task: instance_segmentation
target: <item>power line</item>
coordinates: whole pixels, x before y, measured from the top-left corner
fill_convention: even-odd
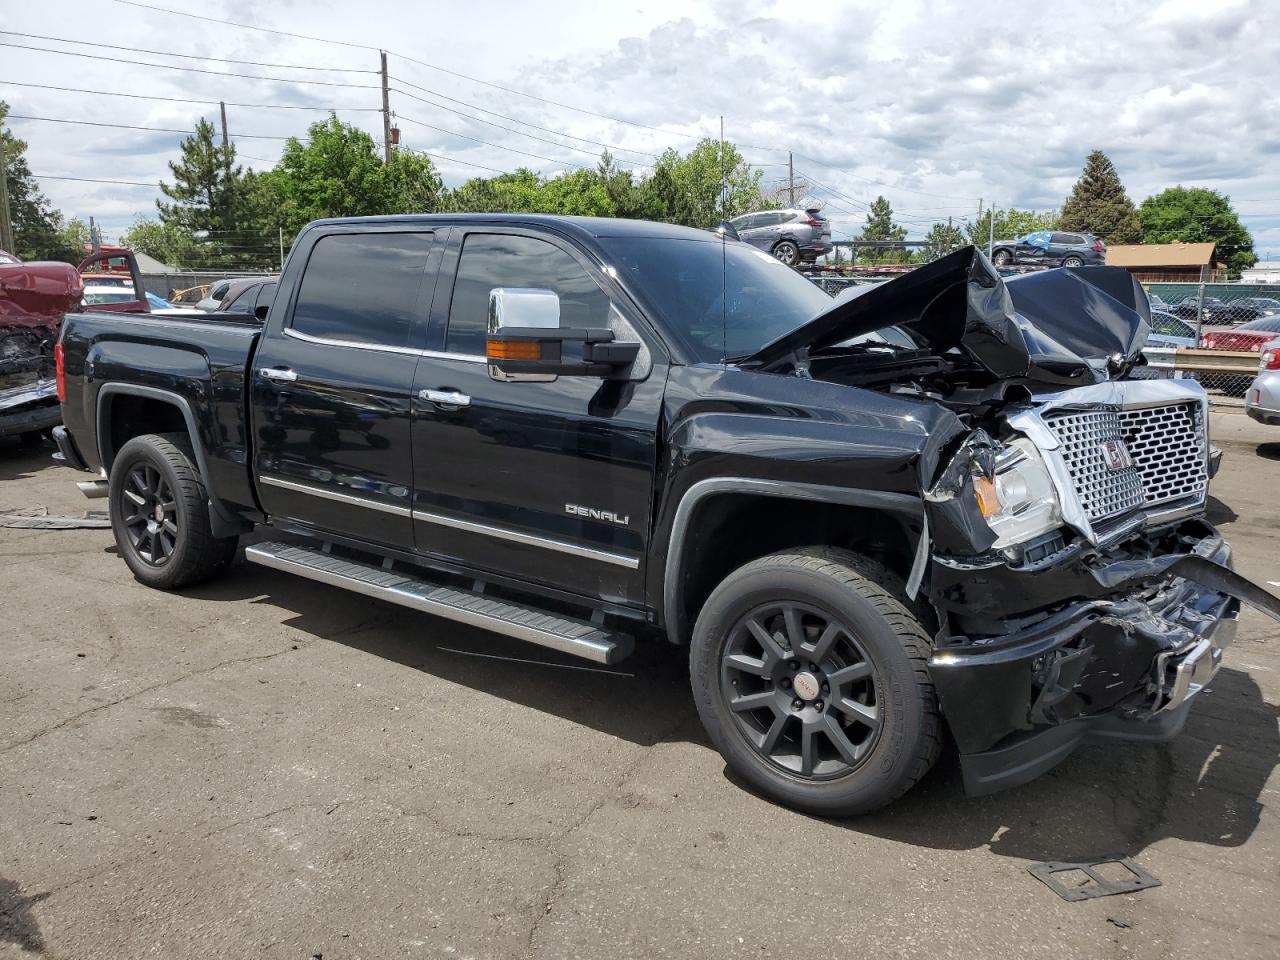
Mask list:
[[[189,135],[193,132],[189,129],[171,128],[159,128],[146,126],[46,117],[15,114],[9,114],[7,119],[15,119],[91,126],[157,132],[176,133]],[[301,141],[310,139],[305,137],[293,137],[274,135],[237,134],[236,138],[275,140],[285,140],[296,139]]]
[[[634,153],[643,156],[656,159],[659,155],[573,135],[501,114],[468,102],[456,99],[412,83],[394,75],[392,79],[407,86],[447,101],[467,106],[475,110],[515,123],[566,138],[620,152]],[[486,123],[504,130],[535,139],[540,139],[531,135],[499,125],[417,96],[393,87],[393,91],[414,100],[432,105],[482,123]],[[568,146],[561,144],[555,144],[559,146]]]
[[[397,114],[398,118],[407,122],[443,133],[497,149],[500,149],[564,166],[571,166],[567,162],[517,149],[496,144],[420,121],[402,114]]]
[[[701,139],[705,134],[667,129],[596,112],[569,104],[532,94],[494,82],[475,77],[455,71],[393,51],[386,51],[410,63],[539,102],[617,123],[688,139]],[[152,11],[268,33],[276,35],[361,49],[372,50],[381,49],[370,45],[306,35],[164,8],[131,0],[113,0],[118,3]]]
[[[49,175],[31,174],[35,179],[115,184],[119,185],[140,186],[156,188],[159,183],[152,183],[115,179],[78,177],[62,175]]]
[[[241,108],[284,109],[310,110],[328,112],[380,112],[380,108],[372,107],[319,106],[261,103],[249,103],[193,98],[185,98],[138,94],[69,87],[26,82],[0,80],[0,84],[86,94],[181,103],[214,105],[224,101],[226,106]]]
[[[977,200],[978,198],[972,198],[955,195],[945,195],[918,190],[865,177],[840,168],[836,167],[810,156],[795,152],[795,156],[808,160],[833,171],[861,180],[896,190],[944,199],[969,200]],[[777,148],[761,148],[765,149],[779,149]]]
[[[380,71],[366,69],[338,67],[325,67],[222,58],[133,47],[97,42],[4,30],[0,30],[1,34],[31,39],[44,40],[91,47],[211,62],[313,71],[376,74]]]
[[[510,171],[490,167],[485,165],[436,154],[402,145],[402,149],[405,149],[412,153],[420,154],[429,158],[449,163],[454,163],[485,170],[491,172],[501,175],[510,175]]]
[[[173,64],[162,64],[59,49],[12,43],[0,41],[0,47],[4,47],[119,63],[131,66],[140,66],[203,74],[226,78],[231,77],[290,84],[331,86],[352,89],[381,89],[378,84],[354,84],[331,81],[309,80],[243,74],[190,67]]]

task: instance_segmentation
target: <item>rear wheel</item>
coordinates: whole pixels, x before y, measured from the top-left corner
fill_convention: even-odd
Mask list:
[[[1011,263],[1012,259],[1011,253],[1005,249],[998,249],[993,253],[992,262],[998,266],[1005,266]]]
[[[208,498],[188,438],[182,434],[139,435],[126,443],[113,462],[109,484],[109,501],[113,532],[121,555],[139,581],[160,589],[170,589],[197,583],[221,571],[231,562],[238,544],[238,537],[218,538],[211,533]]]
[[[870,812],[900,796],[929,770],[940,750],[940,714],[926,666],[931,642],[917,620],[887,586],[894,578],[881,566],[852,552],[820,547],[773,555],[753,562],[733,573],[713,592],[697,619],[690,656],[695,701],[706,730],[732,770],[762,793],[784,804],[818,815],[837,816]]]
[[[785,264],[790,265],[794,265],[799,262],[800,254],[797,244],[789,240],[784,240],[775,245],[772,252],[774,257]]]
[[[1064,258],[1063,262],[1063,266],[1068,267],[1077,267],[1081,266],[1085,263],[1081,257],[1072,255]]]

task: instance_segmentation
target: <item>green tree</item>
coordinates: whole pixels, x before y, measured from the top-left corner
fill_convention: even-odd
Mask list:
[[[9,109],[7,102],[0,101],[0,135],[3,139],[7,173],[7,186],[10,204],[10,216],[14,237],[14,249],[8,252],[25,261],[56,260],[77,263],[85,256],[77,220],[67,223],[62,213],[51,206],[30,170],[25,155],[27,145],[3,125]]]
[[[1214,189],[1176,186],[1144,200],[1139,210],[1143,231],[1143,238],[1145,243],[1215,242],[1217,259],[1227,264],[1229,276],[1236,280],[1243,269],[1253,266],[1258,258],[1254,251],[1252,237],[1230,205],[1229,198]]]
[[[890,203],[884,196],[877,196],[870,206],[863,229],[855,240],[897,243],[906,239],[907,229],[893,222],[893,211]],[[889,246],[879,246],[856,247],[855,258],[883,263],[901,263],[907,261],[906,247]]]
[[[1059,213],[1055,211],[1038,212],[1011,208],[995,211],[995,230],[994,237],[996,241],[1014,239],[1039,230],[1054,230],[1059,228]],[[977,220],[966,222],[964,229],[969,242],[985,250],[990,234],[992,211],[988,208]]]
[[[209,265],[215,254],[207,239],[197,237],[187,230],[174,224],[166,224],[160,219],[140,218],[120,237],[122,245],[172,266],[184,268],[195,268]]]
[[[933,224],[926,235],[925,240],[927,245],[921,249],[920,258],[923,262],[929,262],[939,258],[965,245],[966,241],[962,230],[949,219],[946,223],[938,222]]]
[[[1063,207],[1059,225],[1060,229],[1090,233],[1098,236],[1108,243],[1124,244],[1140,242],[1142,238],[1142,225],[1136,208],[1125,191],[1112,161],[1100,150],[1094,150],[1087,157],[1082,174],[1075,184]]]
[[[646,217],[705,229],[750,210],[759,199],[762,171],[752,169],[734,145],[708,138],[702,140],[689,154],[682,156],[673,149],[666,150],[657,161],[652,175],[642,183],[640,209]]]
[[[174,183],[161,182],[160,190],[171,202],[157,200],[160,222],[174,230],[205,241],[201,246],[206,261],[199,266],[253,267],[259,259],[257,245],[243,233],[246,219],[246,191],[243,168],[235,164],[235,147],[215,142],[214,126],[203,118],[196,125],[194,133],[181,142],[179,160],[168,162]]]

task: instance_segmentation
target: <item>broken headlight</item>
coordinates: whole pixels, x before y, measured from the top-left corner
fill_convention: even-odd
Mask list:
[[[996,550],[1027,541],[1058,528],[1062,523],[1061,509],[1054,483],[1038,450],[1030,440],[1020,437],[1009,444],[995,457],[992,476],[977,476],[974,482],[979,509],[997,539],[993,545]]]

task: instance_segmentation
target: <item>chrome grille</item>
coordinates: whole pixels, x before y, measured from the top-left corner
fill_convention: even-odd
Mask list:
[[[1119,412],[1115,410],[1093,410],[1080,412],[1069,411],[1051,414],[1044,419],[1062,445],[1062,454],[1082,506],[1090,521],[1098,521],[1130,511],[1144,504],[1145,500],[1142,478],[1136,466],[1114,471],[1108,467],[1103,446],[1106,441],[1124,440],[1124,435]]]
[[[1200,403],[1178,403],[1164,406],[1122,410],[1120,416],[1126,444],[1142,478],[1147,504],[1153,506],[1187,498],[1203,499],[1208,483]]]
[[[1047,414],[1044,421],[1060,441],[1062,455],[1083,508],[1091,523],[1106,520],[1142,507],[1153,507],[1186,499],[1202,500],[1207,487],[1207,473],[1199,402],[1180,402],[1160,406],[1129,409],[1104,408],[1085,411],[1068,410]],[[1134,464],[1129,468],[1109,469],[1103,444],[1115,440],[1123,441]]]

